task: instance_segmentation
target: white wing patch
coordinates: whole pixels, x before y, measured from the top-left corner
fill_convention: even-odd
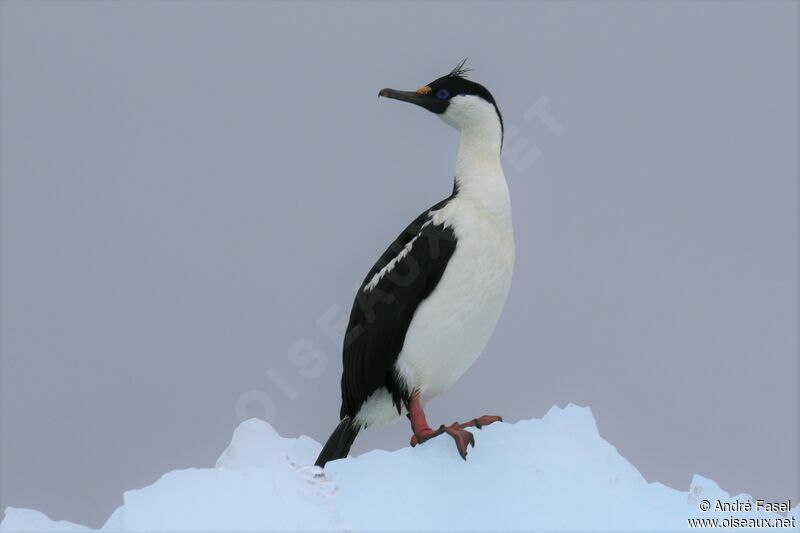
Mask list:
[[[429,219],[420,228],[419,233],[406,244],[401,251],[378,272],[371,278],[370,282],[364,286],[363,292],[368,292],[374,289],[383,277],[394,269],[398,262],[408,255],[412,248],[415,242],[421,234],[423,229],[433,221]]]

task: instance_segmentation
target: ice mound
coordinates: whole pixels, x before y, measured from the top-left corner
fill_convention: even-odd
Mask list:
[[[687,530],[689,518],[784,518],[777,514],[761,512],[704,512],[699,509],[701,501],[753,501],[749,495],[729,496],[712,481],[696,475],[686,493],[647,480],[599,434],[590,409],[569,405],[563,409],[554,406],[544,417],[511,424],[497,423],[476,432],[476,445],[465,462],[457,455],[452,440],[444,436],[417,447],[390,452],[378,450],[328,464],[324,471],[312,465],[321,446],[308,437],[283,438],[267,423],[254,419],[242,423],[235,431],[231,443],[218,460],[216,468],[175,470],[148,487],[124,493],[124,504],[113,513],[101,531],[121,531],[408,530]],[[85,527],[65,522],[53,522],[37,511],[8,508],[0,531],[89,531]],[[788,516],[796,518],[796,507]]]

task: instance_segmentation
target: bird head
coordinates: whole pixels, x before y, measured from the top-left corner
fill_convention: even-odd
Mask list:
[[[443,121],[460,131],[471,126],[491,122],[499,122],[501,135],[503,128],[502,116],[491,93],[483,85],[467,79],[466,75],[470,70],[464,66],[467,59],[464,59],[449,73],[421,87],[415,91],[404,91],[387,88],[381,90],[378,95],[384,97],[412,103],[424,108],[440,116]]]

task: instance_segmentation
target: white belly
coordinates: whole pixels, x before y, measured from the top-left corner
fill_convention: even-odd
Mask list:
[[[514,243],[509,210],[506,218],[499,219],[466,200],[454,199],[433,218],[433,224],[447,223],[452,226],[457,238],[456,248],[436,288],[418,307],[407,331],[404,344],[395,364],[397,376],[410,391],[418,391],[423,405],[455,383],[482,353],[500,316],[510,288],[514,262]],[[383,387],[370,396],[359,411],[356,421],[363,426],[385,425],[396,421],[407,411],[403,408],[398,412],[388,391]]]
[[[449,388],[477,359],[485,347],[499,318],[510,288],[514,261],[514,241],[510,222],[501,222],[480,210],[467,209],[457,204],[452,206],[452,212],[444,214],[452,224],[458,240],[456,248],[438,285],[432,293],[418,308],[407,332],[404,345],[396,364],[398,374],[411,390],[418,390],[423,404]]]

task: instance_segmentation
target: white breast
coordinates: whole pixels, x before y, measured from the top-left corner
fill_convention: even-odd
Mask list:
[[[409,327],[403,348],[396,363],[397,372],[410,389],[420,391],[423,404],[450,387],[474,362],[484,349],[499,318],[510,288],[514,261],[514,243],[510,217],[498,217],[483,206],[467,198],[456,197],[434,217],[433,223],[451,225],[457,237],[456,248],[438,285],[428,298],[419,306]]]

